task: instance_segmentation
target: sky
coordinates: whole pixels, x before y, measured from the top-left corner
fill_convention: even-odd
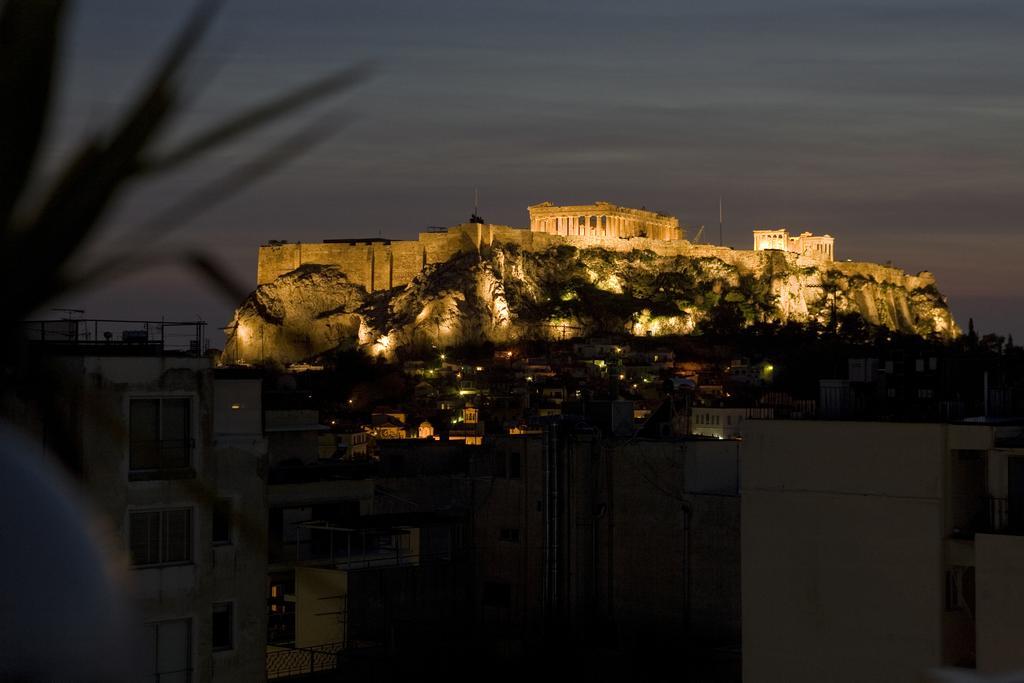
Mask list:
[[[344,66],[371,59],[379,66],[370,79],[344,96],[217,151],[204,161],[128,191],[89,250],[92,258],[138,242],[138,225],[270,147],[301,125],[341,110],[351,120],[307,154],[168,234],[140,241],[171,253],[194,248],[215,255],[241,284],[254,288],[257,250],[266,241],[378,236],[409,239],[426,227],[466,221],[479,187],[481,215],[491,223],[526,226],[528,205],[545,201],[564,204],[604,201],[659,210],[717,234],[719,196],[725,201],[725,244],[750,249],[752,228],[782,226],[836,236],[836,258],[892,263],[911,272],[931,270],[962,328],[972,316],[979,331],[1024,337],[1024,291],[1019,263],[1024,253],[1024,56],[1020,44],[1024,5],[1017,0],[772,0],[723,0],[715,3],[578,1],[228,0],[189,72],[187,109],[166,142]],[[163,0],[79,0],[68,20],[58,111],[52,124],[51,168],[87,133],[103,129],[130,102],[193,4]],[[68,297],[54,306],[84,308],[88,317],[207,320],[214,329],[228,324],[234,304],[182,267],[168,263]]]

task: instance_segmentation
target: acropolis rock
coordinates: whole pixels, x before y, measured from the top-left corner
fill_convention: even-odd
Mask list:
[[[749,251],[686,241],[677,218],[599,201],[593,205],[558,207],[548,203],[530,206],[530,229],[474,222],[420,233],[417,240],[350,239],[308,243],[272,242],[260,248],[256,289],[237,311],[228,329],[224,358],[230,362],[301,361],[340,347],[359,347],[372,354],[391,357],[400,347],[411,344],[509,343],[528,338],[560,339],[597,333],[625,333],[644,336],[696,333],[724,305],[749,324],[759,321],[828,322],[832,313],[858,312],[867,322],[902,332],[951,338],[959,332],[930,272],[911,275],[896,268],[872,263],[834,261],[833,238],[819,239],[807,233],[792,239],[783,228],[771,232],[775,247],[763,232]]]

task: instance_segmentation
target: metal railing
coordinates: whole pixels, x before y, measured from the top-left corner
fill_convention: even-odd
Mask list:
[[[186,668],[177,670],[158,672],[152,675],[152,679],[154,683],[167,683],[171,682],[178,683],[190,683],[193,679],[193,668]]]
[[[157,352],[173,352],[199,356],[206,352],[205,321],[160,321],[68,318],[69,319],[27,321],[21,325],[25,338],[30,342],[97,349],[112,349]]]
[[[338,642],[303,648],[283,648],[267,651],[266,656],[266,671],[267,679],[280,679],[305,675],[338,669],[341,659],[341,655],[344,650],[344,643]]]
[[[1014,534],[1019,534],[1024,533],[1024,529],[1015,529],[1010,516],[1009,502],[1007,498],[989,497],[985,499],[986,517],[986,527],[985,531],[991,533]]]

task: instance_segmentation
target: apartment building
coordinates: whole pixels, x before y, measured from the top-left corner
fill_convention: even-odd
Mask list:
[[[1019,428],[1013,425],[802,421],[748,422],[742,448],[742,509],[743,679],[749,681],[915,681],[932,667],[966,667],[989,673],[1024,670],[1024,594],[1019,587],[1024,576],[1024,451]]]
[[[202,351],[202,323],[181,324],[193,333],[183,349],[170,346],[169,322],[59,321],[49,335],[37,335],[33,350],[65,383],[60,388],[68,428],[62,432],[72,439],[83,488],[112,531],[109,551],[123,559],[141,623],[140,651],[124,653],[137,658],[141,680],[180,682],[261,681],[266,624],[264,600],[265,546],[264,439],[262,433],[261,380],[242,371],[215,371]],[[131,326],[120,335],[93,333],[115,324]],[[42,425],[43,440],[57,438],[52,425]]]

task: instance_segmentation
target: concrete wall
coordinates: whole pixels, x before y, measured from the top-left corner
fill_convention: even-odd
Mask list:
[[[743,672],[745,681],[914,681],[924,669],[942,664],[944,488],[948,433],[942,425],[770,421],[750,421],[742,448]]]
[[[295,571],[295,590],[296,604],[295,643],[296,647],[308,647],[325,644],[344,642],[346,637],[345,630],[346,602],[348,598],[348,573],[342,570],[296,566]]]
[[[1024,672],[1024,537],[979,534],[975,536],[977,664],[979,671],[989,673]]]
[[[713,647],[737,648],[740,636],[740,505],[738,495],[737,442],[705,441],[639,441],[611,450],[614,532],[611,542],[614,549],[613,606],[620,637],[636,646],[683,648],[688,638],[702,648],[698,653],[706,657]]]
[[[217,377],[214,382],[214,440],[212,454],[216,476],[215,497],[231,500],[231,543],[210,546],[213,579],[212,598],[214,602],[231,602],[233,606],[234,648],[212,652],[212,679],[216,681],[259,681],[265,676],[265,652],[267,629],[266,585],[267,561],[267,528],[265,475],[267,444],[262,432],[261,379],[233,379]]]
[[[508,636],[526,641],[539,637],[542,618],[542,581],[544,546],[543,516],[537,509],[538,501],[543,500],[543,455],[540,438],[527,436],[497,437],[494,442],[494,453],[481,455],[473,481],[475,505],[472,530],[478,578],[475,601],[478,606],[478,618],[485,628],[500,627],[509,631]],[[483,582],[507,583],[511,586],[510,607],[502,608],[482,604]],[[501,458],[505,463],[510,454],[519,454],[521,475],[517,478],[494,476],[494,458]],[[514,529],[518,531],[519,541],[502,540],[501,529]]]
[[[249,379],[217,379],[214,395],[214,422],[217,435],[259,435],[263,432],[261,402],[261,382]]]

